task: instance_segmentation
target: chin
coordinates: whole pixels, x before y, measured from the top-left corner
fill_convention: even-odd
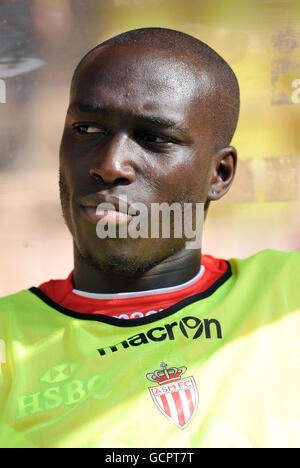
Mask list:
[[[101,242],[101,248],[98,247],[92,252],[82,248],[77,248],[78,253],[82,261],[97,271],[114,273],[119,275],[134,276],[145,273],[155,266],[159,264],[164,260],[177,253],[178,249],[172,245],[168,245],[160,239],[150,240],[150,245],[145,244],[145,238],[138,240],[132,240],[125,242],[125,240],[111,240],[108,242]]]
[[[80,253],[81,259],[89,266],[98,271],[119,274],[119,275],[134,276],[144,273],[160,262],[152,262],[146,261],[143,263],[140,258],[127,258],[122,256],[116,255],[110,255],[100,259],[95,257],[88,254],[84,254]]]

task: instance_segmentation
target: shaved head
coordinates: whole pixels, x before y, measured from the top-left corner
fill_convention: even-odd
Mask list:
[[[189,65],[199,82],[199,86],[203,91],[198,97],[205,102],[205,118],[209,120],[214,136],[214,151],[229,145],[235,132],[238,120],[240,102],[238,81],[232,69],[224,59],[205,43],[194,37],[179,31],[163,28],[143,28],[122,33],[99,44],[86,54],[78,65],[74,73],[72,83],[76,82],[78,72],[86,65],[95,60],[102,48],[106,46],[126,47],[145,46],[155,49],[161,49],[170,58],[174,57],[177,61]]]

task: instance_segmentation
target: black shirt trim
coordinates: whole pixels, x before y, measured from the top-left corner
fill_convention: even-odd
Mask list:
[[[48,305],[58,311],[70,317],[83,320],[89,320],[101,322],[121,327],[129,327],[142,325],[154,322],[160,320],[169,316],[189,305],[210,296],[232,276],[232,272],[230,262],[226,261],[228,268],[208,289],[200,293],[187,297],[162,311],[156,313],[145,317],[133,319],[120,319],[102,314],[88,314],[74,311],[66,308],[58,304],[51,299],[39,289],[35,287],[30,288],[29,291],[36,295],[39,298]]]

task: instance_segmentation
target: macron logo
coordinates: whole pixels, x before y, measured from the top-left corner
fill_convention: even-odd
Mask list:
[[[179,336],[183,336],[187,339],[195,340],[201,337],[208,339],[214,338],[222,339],[221,325],[216,319],[205,319],[200,320],[198,317],[188,316],[182,319],[178,322],[174,322],[158,327],[152,328],[145,333],[140,333],[130,337],[123,341],[110,346],[103,347],[98,349],[100,356],[105,356],[109,352],[115,353],[121,349],[127,349],[131,347],[136,347],[151,342],[149,341],[159,342],[167,340],[173,341]]]

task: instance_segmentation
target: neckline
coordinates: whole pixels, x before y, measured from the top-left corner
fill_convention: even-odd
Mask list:
[[[188,297],[167,308],[160,312],[144,317],[127,320],[116,318],[101,314],[83,314],[59,305],[51,299],[39,289],[35,287],[29,288],[29,292],[31,292],[50,307],[68,317],[86,321],[100,322],[122,328],[126,328],[135,327],[157,322],[174,314],[187,306],[211,296],[214,292],[226,282],[232,275],[231,265],[229,261],[225,260],[227,265],[227,269],[214,283],[209,286],[206,290]]]
[[[93,299],[107,300],[120,299],[125,299],[137,297],[141,297],[145,296],[170,293],[179,291],[186,288],[190,286],[199,280],[203,275],[205,271],[205,266],[201,265],[198,273],[193,278],[182,284],[171,287],[154,289],[150,290],[133,292],[108,294],[104,293],[91,293],[74,289],[73,288],[72,293],[82,297]]]

